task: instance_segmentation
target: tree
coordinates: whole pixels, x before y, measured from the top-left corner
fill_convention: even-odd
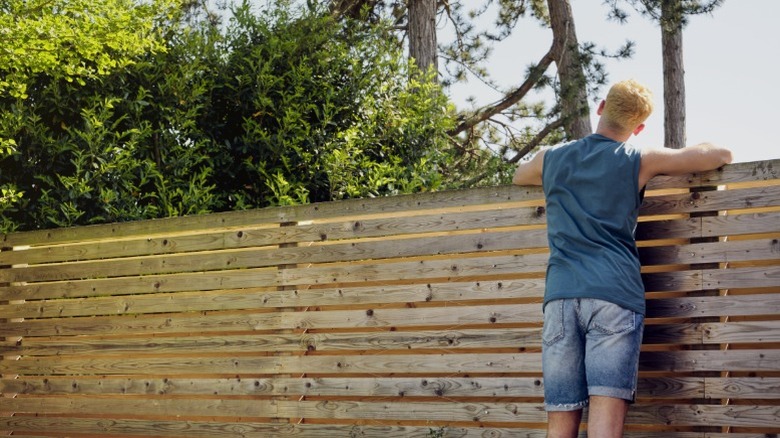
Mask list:
[[[424,22],[430,22],[431,9],[426,9],[426,16],[418,13],[415,7],[422,4],[433,5],[430,0],[401,1],[331,0],[332,10],[351,11],[360,6],[365,20],[389,20],[399,31],[399,41],[407,37],[410,51],[420,46],[429,47],[439,45],[439,76],[444,87],[469,79],[483,82],[501,93],[497,100],[484,106],[460,110],[457,123],[449,132],[452,142],[453,165],[446,170],[460,177],[464,185],[501,183],[509,180],[514,163],[541,145],[556,143],[563,139],[583,136],[591,132],[587,93],[598,91],[598,87],[605,82],[605,75],[597,58],[601,53],[597,53],[593,44],[578,44],[569,0],[522,0],[470,2],[439,2],[436,21],[454,37],[445,41],[434,34],[422,43],[415,40],[412,25],[419,14]],[[495,83],[487,67],[493,46],[509,38],[520,25],[536,25],[540,23],[553,29],[553,37],[548,51],[519,75],[520,80],[508,87]],[[552,90],[554,98],[544,102],[532,101],[532,96],[544,89]],[[554,62],[557,68],[557,81],[550,69]]]
[[[437,0],[409,0],[408,24],[409,56],[423,72],[433,69],[438,75],[436,20],[437,4]]]
[[[722,4],[723,0],[625,0],[642,14],[651,18],[659,23],[662,35],[662,50],[664,97],[664,139],[666,147],[678,149],[686,146],[686,120],[685,87],[683,53],[683,28],[687,23],[688,15],[711,13],[716,8]],[[620,0],[607,0],[612,9],[610,15],[622,22],[626,22],[627,14],[619,8]]]
[[[582,65],[579,45],[577,39],[573,16],[569,0],[548,0],[548,4],[551,26],[553,33],[553,54],[557,67],[557,73],[560,80],[560,94],[561,116],[567,138],[572,139],[584,137],[592,133],[589,111],[586,80]]]

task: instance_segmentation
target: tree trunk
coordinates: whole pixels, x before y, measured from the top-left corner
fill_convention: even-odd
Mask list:
[[[421,71],[426,72],[431,68],[438,72],[437,53],[436,18],[437,3],[436,0],[409,0],[408,13],[408,18],[409,56],[414,60]]]
[[[679,149],[684,147],[686,143],[686,127],[685,86],[683,60],[682,20],[676,12],[680,0],[664,0],[662,4],[661,28],[662,32],[663,69],[664,87],[664,128],[665,146],[670,148]]]
[[[579,49],[571,6],[569,0],[548,0],[548,6],[553,34],[554,57],[556,61],[561,90],[561,114],[564,121],[564,128],[566,135],[569,139],[581,138],[592,133],[592,126],[590,121],[588,100],[587,95],[586,80],[580,59]]]

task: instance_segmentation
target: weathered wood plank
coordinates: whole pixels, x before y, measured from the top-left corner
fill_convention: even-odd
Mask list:
[[[275,374],[300,374],[316,372],[322,374],[371,374],[448,373],[452,375],[478,373],[541,372],[540,353],[511,353],[465,354],[453,353],[449,354],[418,354],[388,355],[376,354],[362,356],[326,355],[263,357],[221,357],[163,358],[157,357],[109,358],[35,357],[16,360],[0,360],[0,374],[37,375],[120,375],[229,374],[246,375]],[[780,371],[780,350],[696,350],[695,351],[643,352],[640,361],[640,371],[686,372],[705,371]]]
[[[0,419],[0,430],[15,430],[33,438],[46,438],[42,436],[33,436],[29,433],[44,432],[78,434],[117,434],[132,436],[152,435],[162,437],[172,437],[215,438],[240,436],[244,438],[269,438],[299,436],[314,438],[352,437],[381,438],[430,438],[441,433],[448,438],[546,438],[546,430],[527,428],[501,428],[480,426],[471,428],[450,425],[446,422],[417,426],[382,425],[376,418],[369,425],[269,423],[247,422],[209,422],[195,421],[114,419],[11,417]],[[767,438],[767,434],[682,432],[674,431],[626,431],[623,437],[630,438]],[[579,435],[584,438],[584,433]]]
[[[463,253],[481,253],[503,250],[534,249],[547,251],[546,230],[515,231],[429,237],[419,237],[412,239],[388,240],[280,248],[227,250],[193,253],[171,254],[81,262],[73,262],[19,267],[14,269],[0,269],[0,282],[29,282],[127,276],[253,268],[304,263],[325,263],[438,255],[449,255]]]
[[[772,287],[780,286],[780,266],[767,266],[763,267],[734,269],[710,270],[704,272],[703,279],[703,285],[705,289],[728,289],[749,288]]]
[[[114,415],[153,416],[163,416],[173,418],[180,416],[209,416],[263,418],[279,417],[278,402],[273,400],[245,400],[210,398],[188,399],[171,399],[159,397],[123,397],[119,398],[99,397],[92,398],[80,397],[37,396],[33,397],[20,397],[9,399],[4,408],[17,413],[29,413],[46,412],[50,413],[83,415],[84,413]]]
[[[237,331],[275,330],[286,329],[386,328],[438,326],[442,329],[451,329],[469,325],[489,325],[503,323],[537,323],[541,321],[542,311],[540,303],[466,306],[462,305],[449,306],[445,303],[440,307],[395,308],[321,311],[296,311],[210,315],[207,319],[200,314],[188,313],[159,316],[154,315],[140,318],[135,315],[109,317],[49,319],[45,320],[27,320],[9,323],[0,323],[0,330],[10,336],[62,336],[91,334],[96,335],[120,335],[154,333],[183,333]]]
[[[744,295],[712,296],[656,299],[647,301],[647,318],[681,317],[739,316],[758,315],[775,315],[780,314],[780,295],[773,293],[766,294]]]
[[[438,354],[401,354],[389,355],[377,354],[356,356],[342,355],[280,356],[254,357],[237,356],[231,357],[131,357],[82,358],[66,357],[35,357],[16,360],[0,360],[0,374],[37,375],[136,375],[142,376],[187,374],[230,375],[308,374],[369,374],[373,375],[402,374],[441,374],[454,375],[472,373],[541,372],[540,353]]]
[[[688,291],[723,289],[764,288],[780,286],[780,267],[773,265],[761,267],[695,270],[645,273],[642,277],[647,292]]]
[[[51,397],[9,399],[8,409],[18,412],[36,412],[40,409],[55,413],[78,415],[83,412],[99,412],[118,415],[129,412],[139,415],[249,417],[318,418],[336,420],[372,420],[379,418],[386,420],[491,423],[540,423],[545,421],[546,415],[540,403],[507,403],[407,402],[402,404],[390,402],[251,400],[211,399],[190,400],[186,399],[91,399]],[[706,425],[711,426],[776,427],[780,410],[779,406],[768,406],[676,405],[672,406],[636,405],[628,412],[627,424],[686,426]]]
[[[79,355],[110,354],[178,354],[202,351],[210,354],[228,354],[266,352],[359,351],[388,351],[490,349],[541,347],[541,328],[498,328],[493,330],[480,329],[421,331],[376,331],[349,333],[314,333],[259,335],[219,335],[142,338],[120,338],[116,337],[92,339],[83,337],[26,338],[12,345],[0,345],[0,354],[9,353],[22,356]]]
[[[715,186],[728,184],[752,182],[769,182],[780,179],[780,160],[767,160],[752,162],[734,163],[715,170],[679,176],[657,176],[650,181],[647,186],[648,190],[675,188],[685,188],[703,186]]]
[[[761,187],[715,191],[698,192],[650,197],[646,197],[640,211],[640,215],[644,216],[680,213],[692,213],[752,208],[773,207],[780,205],[780,185]]]
[[[140,436],[204,438],[233,438],[237,436],[244,438],[306,437],[311,438],[355,437],[378,438],[430,438],[441,431],[448,438],[502,438],[506,437],[519,438],[545,438],[547,431],[536,429],[477,427],[472,428],[456,427],[445,424],[440,425],[432,423],[425,426],[412,426],[382,425],[377,418],[368,425],[352,424],[311,424],[242,422],[154,420],[67,418],[10,417],[0,419],[0,430],[13,430],[24,434],[48,432],[55,433],[84,434],[120,434],[124,436]],[[663,436],[667,438],[704,438],[702,434],[682,433],[672,433]],[[660,435],[639,435],[628,433],[626,438],[660,438]],[[730,438],[755,438],[734,436]]]
[[[276,312],[252,312],[254,313],[222,315],[218,318],[205,318],[199,313],[187,313],[172,315],[156,315],[139,318],[130,315],[126,317],[66,318],[55,320],[26,320],[18,322],[0,322],[0,331],[7,336],[56,336],[134,334],[239,331],[271,330],[279,327],[280,313]]]
[[[780,399],[780,378],[758,377],[751,377],[747,378],[705,378],[705,393],[707,398],[724,399]]]
[[[661,405],[636,405],[630,409],[626,419],[627,423],[640,424],[654,424],[671,426],[698,425],[729,427],[755,427],[778,428],[777,420],[780,416],[780,406],[697,405],[677,405],[673,406]]]
[[[49,318],[83,316],[90,316],[201,311],[240,310],[263,308],[284,307],[344,306],[351,305],[437,302],[526,298],[542,299],[545,281],[540,278],[515,280],[413,284],[394,286],[352,287],[284,290],[280,291],[255,288],[186,293],[158,294],[131,296],[76,298],[40,301],[27,301],[15,304],[0,305],[0,314],[8,318]]]
[[[0,301],[11,300],[26,300],[138,294],[148,294],[184,291],[234,289],[250,287],[276,286],[280,284],[278,271],[274,268],[259,268],[255,269],[234,270],[222,273],[216,272],[205,272],[182,274],[160,275],[82,280],[74,280],[63,282],[48,282],[0,287]]]
[[[122,238],[141,235],[145,236],[194,231],[205,231],[254,226],[306,221],[335,220],[339,218],[349,218],[356,219],[368,216],[393,213],[403,215],[422,214],[445,210],[457,211],[472,206],[505,205],[509,207],[517,207],[523,204],[543,205],[541,187],[499,186],[474,189],[433,192],[368,199],[354,199],[295,206],[278,207],[194,216],[57,229],[33,231],[9,234],[3,237],[4,246],[47,245],[72,242]]]
[[[444,397],[448,398],[477,397],[543,397],[543,379],[539,377],[401,377],[357,377],[343,378],[333,377],[311,378],[229,378],[221,379],[199,378],[116,378],[99,376],[95,377],[22,377],[15,379],[0,379],[0,392],[36,395],[210,395],[233,396],[255,395],[260,396],[315,396],[319,397],[342,396],[359,398],[368,397]],[[638,382],[638,394],[639,398],[705,398],[721,398],[726,391],[731,398],[780,398],[780,392],[773,392],[780,380],[767,378],[721,379],[697,377],[683,377],[679,378],[659,377],[655,378],[640,378]]]
[[[763,321],[761,322],[734,322],[722,323],[680,324],[646,325],[642,343],[649,344],[712,344],[735,343],[757,343],[780,342],[780,321]]]
[[[692,291],[703,290],[703,270],[689,270],[687,271],[656,272],[650,273],[643,273],[642,277],[646,292]]]
[[[721,263],[766,260],[777,260],[780,256],[780,239],[773,238],[769,239],[762,239],[716,242],[683,245],[648,247],[639,248],[640,260],[643,266],[673,264]]]
[[[157,237],[141,236],[123,239],[26,248],[22,250],[0,252],[0,265],[31,264],[164,254],[271,246],[291,243],[333,241],[347,239],[359,239],[489,229],[534,225],[543,226],[545,222],[544,210],[537,207],[520,207],[478,211],[451,212],[423,216],[371,218],[356,220],[277,227],[254,228],[248,227],[236,230],[191,234],[173,234]]]
[[[693,372],[698,371],[780,371],[780,350],[696,350],[692,351],[672,351],[668,352],[656,351],[642,353],[640,361],[640,371],[647,371]]]
[[[736,163],[725,166],[720,169],[703,173],[701,175],[701,185],[718,185],[739,183],[769,181],[780,179],[780,159],[751,162]]]
[[[27,300],[52,298],[139,294],[255,287],[267,287],[336,284],[340,283],[383,282],[410,279],[421,281],[446,279],[450,281],[467,278],[482,278],[488,281],[491,276],[503,276],[525,274],[544,275],[548,256],[544,254],[513,254],[515,255],[473,257],[469,258],[437,259],[380,263],[375,262],[308,266],[278,270],[274,268],[258,268],[176,274],[113,278],[34,283],[29,285],[0,287],[0,300]]]
[[[368,397],[535,397],[543,397],[543,385],[540,377],[472,377],[468,378],[448,377],[413,378],[395,377],[382,378],[370,377],[332,378],[240,378],[218,379],[165,378],[135,379],[102,377],[92,378],[85,377],[63,378],[51,377],[47,378],[25,378],[0,380],[0,392],[36,395],[203,395],[242,396],[248,395],[263,396],[314,396],[318,397],[341,396],[361,398]],[[703,395],[703,383],[700,383],[701,391]]]
[[[500,256],[476,257],[460,259],[435,260],[378,264],[352,264],[348,266],[321,266],[287,269],[281,271],[281,285],[296,285],[307,284],[312,285],[374,281],[389,281],[401,279],[414,279],[423,280],[445,278],[453,280],[464,278],[483,278],[488,279],[492,276],[504,276],[522,274],[543,274],[546,269],[548,254],[517,254],[516,255]]]
[[[750,234],[773,233],[780,231],[780,212],[766,212],[764,213],[752,213],[718,216],[698,217],[683,219],[641,222],[637,225],[636,236],[639,241],[656,239],[713,237]]]

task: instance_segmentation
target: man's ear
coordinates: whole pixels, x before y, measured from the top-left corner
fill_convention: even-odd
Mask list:
[[[636,136],[637,135],[645,128],[645,124],[643,123],[636,127],[632,133]]]
[[[603,112],[605,104],[605,100],[601,100],[601,101],[597,109],[597,115],[601,116]]]

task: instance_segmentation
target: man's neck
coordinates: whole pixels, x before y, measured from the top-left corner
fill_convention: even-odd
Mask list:
[[[632,133],[630,132],[627,133],[622,131],[616,130],[609,127],[600,122],[595,133],[611,139],[618,142],[622,143],[627,141],[631,137]]]

